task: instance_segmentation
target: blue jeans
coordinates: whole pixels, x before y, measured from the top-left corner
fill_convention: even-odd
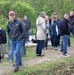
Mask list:
[[[21,61],[21,49],[23,41],[24,40],[15,40],[17,41],[10,40],[10,60],[14,61],[13,60],[14,50],[16,55],[15,65],[18,67],[20,65]]]
[[[74,28],[70,28],[70,31],[74,37]]]
[[[63,51],[63,55],[67,54],[67,47],[68,43],[69,35],[63,35],[62,38],[61,50],[62,53]]]
[[[23,44],[21,50],[21,57],[27,56],[26,55],[26,48],[25,43],[25,39],[23,39]]]
[[[68,46],[72,45],[71,44],[70,41],[70,37],[69,36],[68,42]]]
[[[27,38],[26,39],[26,43],[29,42],[30,31],[29,29],[26,33]]]
[[[44,42],[43,49],[45,47],[47,50],[48,42],[48,32],[46,35],[46,40]]]
[[[42,53],[43,46],[44,44],[44,40],[38,40],[37,42],[36,53],[36,54],[41,55]]]
[[[58,44],[57,35],[52,35],[50,36],[51,38],[51,42],[52,46],[57,47]]]

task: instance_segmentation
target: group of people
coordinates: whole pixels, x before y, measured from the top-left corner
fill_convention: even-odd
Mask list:
[[[21,18],[16,18],[16,15],[14,11],[9,11],[8,15],[9,17],[9,19],[7,27],[7,32],[9,39],[10,45],[9,56],[10,62],[13,62],[14,60],[14,53],[15,55],[15,64],[12,65],[15,67],[14,72],[17,72],[19,70],[19,66],[23,65],[22,64],[22,57],[25,56],[26,56],[26,52],[25,43],[28,43],[29,41],[29,37],[31,25],[29,20],[25,14],[24,19],[23,21]],[[7,48],[3,49],[1,49],[5,47],[4,44],[6,44],[6,32],[4,36],[4,32],[2,32],[3,30],[1,27],[0,32],[0,62],[1,60],[4,56],[4,53],[1,53]]]
[[[51,45],[50,49],[55,49],[55,50],[59,49],[57,48],[60,44],[60,47],[61,45],[60,52],[62,52],[64,56],[70,56],[67,52],[67,46],[71,47],[69,46],[71,46],[70,41],[70,31],[73,35],[74,37],[74,12],[72,10],[68,13],[70,14],[64,14],[63,18],[61,19],[63,20],[58,19],[58,14],[54,12],[50,18],[48,17],[44,11],[42,12],[41,12],[36,21],[37,32],[36,35],[37,39],[36,54],[38,56],[45,56],[43,55],[42,55],[42,51],[43,47],[45,49],[47,49],[48,43],[48,39],[49,41],[48,36],[49,34],[50,36]],[[61,37],[61,42],[60,40]]]
[[[70,31],[73,35],[74,37],[74,12],[72,11],[69,12],[69,14],[64,14],[63,18],[62,20],[58,19],[58,15],[57,13],[53,13],[51,17],[49,19],[49,15],[48,17],[44,11],[42,12],[41,12],[36,20],[36,36],[37,42],[36,51],[36,55],[37,57],[41,57],[45,55],[42,55],[42,49],[46,48],[47,50],[48,46],[48,42],[49,40],[48,38],[50,35],[51,47],[49,48],[57,50],[58,49],[57,46],[61,45],[60,52],[62,52],[64,56],[69,56],[67,52],[67,45],[70,46]],[[23,22],[21,18],[16,18],[16,15],[14,11],[9,11],[8,15],[9,17],[9,21],[7,27],[7,33],[9,38],[10,44],[10,50],[9,57],[11,62],[13,62],[14,60],[14,53],[15,51],[15,64],[12,66],[16,67],[14,68],[14,72],[17,72],[19,70],[19,66],[23,65],[22,64],[22,57],[26,55],[26,52],[25,43],[29,42],[29,37],[31,25],[29,20],[28,20],[27,16],[24,16],[24,18]],[[60,37],[62,38],[61,43],[60,41]],[[1,47],[1,42],[0,45]]]

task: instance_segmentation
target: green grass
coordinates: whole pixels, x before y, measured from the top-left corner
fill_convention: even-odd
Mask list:
[[[72,68],[71,73],[73,72],[74,73],[73,69],[74,71],[74,58],[70,57],[71,58],[67,58],[61,59],[56,62],[50,61],[52,62],[45,62],[41,64],[36,65],[31,67],[27,66],[25,67],[24,65],[19,72],[15,73],[12,73],[14,72],[7,74],[10,75],[68,75],[66,74],[65,74],[67,70]],[[67,68],[67,69],[66,70],[66,68]]]
[[[28,47],[26,53],[26,57],[23,57],[23,60],[29,60],[35,58],[36,58],[36,47]]]
[[[8,73],[8,75],[71,75],[70,72],[73,73],[74,73],[74,58],[72,57],[68,57],[70,58],[63,58],[56,61],[52,61],[48,62],[47,61],[37,65],[31,66],[25,65],[24,67],[24,64],[21,68],[20,66],[20,70],[16,73],[12,72]],[[27,49],[27,53],[26,57],[23,58],[23,60],[28,60],[36,58],[36,53],[35,55],[36,47],[28,47]],[[73,46],[74,42],[74,38],[72,35],[71,37],[71,43]],[[70,71],[69,72],[69,70],[70,70]]]
[[[74,36],[71,34],[70,36],[71,44],[74,45]]]
[[[30,35],[35,35],[36,33],[36,28],[31,28],[30,31]]]

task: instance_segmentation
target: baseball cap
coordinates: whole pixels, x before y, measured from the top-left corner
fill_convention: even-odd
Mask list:
[[[9,11],[9,13],[7,14],[11,15],[15,15],[15,12],[13,11]]]

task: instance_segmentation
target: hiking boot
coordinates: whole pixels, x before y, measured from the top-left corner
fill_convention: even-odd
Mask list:
[[[17,65],[13,64],[13,68],[14,67]],[[21,62],[19,66],[22,66],[22,64]]]
[[[14,72],[17,72],[19,69],[19,67],[15,67]]]

